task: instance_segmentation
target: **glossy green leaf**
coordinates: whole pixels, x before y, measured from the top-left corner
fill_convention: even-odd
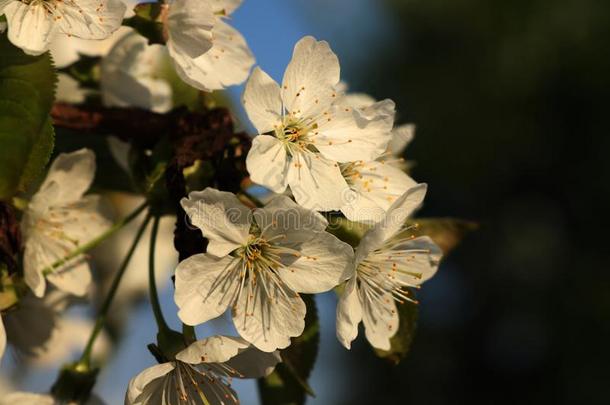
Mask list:
[[[23,190],[41,176],[43,169],[48,162],[54,148],[54,143],[55,135],[53,126],[52,126],[50,117],[48,117],[43,127],[37,136],[37,140],[32,147],[29,154],[28,159],[20,178],[19,189]]]
[[[277,365],[275,371],[267,377],[259,379],[259,388],[263,405],[300,405],[305,403],[307,395],[316,396],[308,383],[308,379],[314,366],[317,355],[319,343],[319,321],[314,297],[310,295],[301,295],[307,306],[307,312],[304,331],[302,335],[293,339],[289,347],[281,351],[282,362]]]
[[[55,87],[56,83],[56,76],[53,66],[52,60],[48,52],[38,56],[33,56],[25,54],[22,50],[14,46],[10,43],[5,35],[1,35],[0,38],[0,71],[0,81],[10,78],[23,80],[31,85],[38,92],[38,102],[41,110],[50,111],[54,100]],[[35,101],[33,100],[23,100],[28,103]],[[41,119],[41,127],[45,120],[47,119]]]
[[[0,42],[0,112],[0,199],[8,199],[18,191],[22,191],[40,174],[47,163],[53,148],[54,136],[49,116],[49,112],[53,103],[56,78],[51,59],[48,53],[38,56],[27,55],[20,49],[11,45],[5,35],[0,35]]]

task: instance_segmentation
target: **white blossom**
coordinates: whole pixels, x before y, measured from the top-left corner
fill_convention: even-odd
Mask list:
[[[122,26],[111,35],[103,40],[89,40],[73,37],[69,37],[64,35],[56,36],[52,41],[49,48],[54,64],[58,68],[64,68],[78,61],[82,54],[87,57],[101,57],[106,55],[114,44],[123,36],[127,33],[132,31],[131,27]],[[54,100],[68,103],[77,104],[84,102],[87,96],[95,91],[91,89],[80,87],[79,82],[67,74],[61,72],[57,72],[58,81]]]
[[[345,202],[349,186],[342,175],[339,164],[360,161],[373,161],[384,152],[390,139],[390,133],[393,123],[393,114],[378,114],[374,117],[367,117],[350,107],[337,103],[339,96],[335,88],[339,80],[340,67],[337,57],[325,41],[317,41],[312,37],[305,37],[296,44],[292,59],[285,72],[281,87],[262,70],[256,67],[248,82],[243,97],[243,104],[250,119],[260,134],[255,137],[247,159],[247,168],[253,181],[266,187],[276,193],[282,193],[289,186],[297,202],[304,207],[321,211],[340,210]],[[381,102],[385,109],[393,111],[394,103],[388,100]]]
[[[176,273],[175,300],[179,308],[179,317],[185,324],[196,325],[223,314],[230,306],[234,323],[240,335],[262,351],[270,351],[289,346],[291,337],[299,336],[304,329],[305,305],[298,293],[320,293],[331,289],[345,280],[351,264],[353,253],[352,248],[324,230],[329,224],[320,214],[304,209],[285,196],[276,197],[264,208],[249,211],[233,194],[209,188],[201,192],[194,192],[181,202],[193,224],[202,230],[203,234],[209,241],[206,253],[195,255],[179,263]]]
[[[417,183],[405,172],[405,163],[401,156],[404,149],[412,138],[414,129],[412,123],[392,129],[391,139],[385,152],[374,161],[360,161],[340,164],[341,173],[349,186],[349,191],[344,194],[344,204],[340,209],[349,220],[367,223],[375,223],[383,219],[387,211],[394,201]],[[361,115],[367,119],[375,119],[380,116],[393,117],[395,109],[385,101],[377,101],[366,93],[346,93],[347,87],[344,82],[340,82],[336,89],[340,95],[337,104],[344,106],[350,106],[358,110]]]
[[[416,288],[435,274],[441,257],[441,251],[429,237],[415,237],[409,232],[411,228],[405,226],[405,221],[422,203],[426,190],[426,184],[421,184],[410,189],[394,203],[388,211],[385,219],[377,224],[365,234],[355,252],[353,275],[346,283],[337,308],[337,338],[348,350],[358,333],[358,323],[363,322],[367,339],[373,347],[384,350],[390,350],[390,338],[397,332],[399,325],[396,302],[413,301],[408,295],[406,288]]]
[[[91,278],[89,266],[82,255],[75,258],[53,270],[47,276],[43,272],[83,244],[98,236],[108,228],[110,223],[101,213],[99,196],[91,195],[83,196],[92,183],[95,172],[95,157],[93,152],[87,149],[82,149],[75,152],[59,155],[52,164],[46,177],[39,190],[31,199],[22,219],[21,228],[25,241],[24,264],[24,275],[26,283],[38,297],[42,297],[46,287],[45,277],[60,290],[77,295],[84,295],[87,291]]]
[[[178,75],[187,83],[196,88],[206,91],[218,90],[233,85],[239,84],[245,81],[254,62],[254,57],[241,33],[226,23],[231,13],[241,4],[241,0],[174,0],[169,5],[165,22],[165,30],[167,37],[167,46]]]
[[[164,70],[171,69],[167,48],[159,44],[148,45],[148,40],[134,31],[123,36],[113,47],[101,63],[100,88],[104,104],[108,106],[126,107],[133,106],[161,113],[169,111],[173,106],[171,85],[163,76]]]
[[[58,33],[86,39],[105,39],[121,26],[126,7],[121,0],[0,0],[0,13],[6,16],[8,28],[8,38],[14,45],[20,47],[25,53],[35,55],[43,53],[49,48],[51,42]]]
[[[402,156],[406,148],[414,138],[416,126],[411,123],[397,126],[392,130],[391,139],[387,147],[386,153],[380,156],[377,160],[392,164],[404,171],[407,167]],[[340,82],[336,88],[337,92],[341,94],[338,101],[341,105],[350,106],[357,109],[365,116],[372,118],[380,114],[390,115],[394,113],[394,110],[389,110],[383,102],[379,102],[369,95],[364,93],[347,93],[347,86],[344,82]]]
[[[2,359],[6,349],[6,345],[7,341],[6,333],[3,322],[2,316],[0,314],[0,363]]]
[[[226,336],[213,336],[195,342],[177,354],[175,360],[153,366],[144,370],[130,381],[124,405],[166,404],[205,405],[224,405],[239,404],[236,393],[231,387],[232,378],[256,378],[265,376],[272,372],[275,366],[280,361],[279,352],[268,353],[262,352],[252,347],[243,339]]]

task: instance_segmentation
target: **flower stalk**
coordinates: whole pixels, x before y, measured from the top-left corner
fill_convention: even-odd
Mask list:
[[[77,367],[85,369],[90,369],[91,355],[95,341],[104,326],[108,312],[118,290],[118,288],[128,266],[140,240],[150,221],[151,217],[148,215],[138,230],[130,248],[114,278],[111,286],[101,307],[97,316],[95,325],[89,338],[86,346],[81,356]]]

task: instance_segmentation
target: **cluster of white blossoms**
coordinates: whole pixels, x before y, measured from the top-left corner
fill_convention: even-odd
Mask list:
[[[268,375],[281,359],[277,350],[287,348],[305,329],[306,306],[299,294],[316,294],[336,289],[341,292],[336,315],[337,339],[349,350],[362,321],[367,339],[373,347],[388,351],[399,326],[397,303],[414,300],[408,289],[417,288],[436,273],[442,252],[429,237],[415,237],[408,220],[423,202],[427,186],[414,181],[406,172],[404,162],[398,157],[413,137],[414,126],[394,127],[395,105],[391,100],[377,101],[363,94],[347,94],[340,78],[339,60],[327,43],[308,36],[297,43],[280,85],[258,67],[249,74],[255,60],[242,35],[225,22],[241,0],[173,0],[160,6],[165,45],[151,45],[138,32],[130,31],[119,37],[101,63],[101,95],[106,106],[135,106],[163,114],[173,108],[172,87],[163,72],[169,68],[188,85],[207,92],[248,81],[241,101],[257,133],[245,161],[251,180],[277,194],[264,206],[253,209],[243,204],[235,194],[211,188],[192,192],[180,202],[190,220],[208,241],[207,249],[178,263],[175,273],[175,300],[181,322],[194,327],[229,312],[239,337],[214,336],[198,340],[133,378],[126,393],[125,404],[238,404],[238,399],[230,384],[232,378],[252,378]],[[48,282],[62,292],[82,296],[87,293],[92,277],[85,256],[78,250],[111,228],[97,196],[85,194],[93,182],[95,166],[94,152],[84,149],[57,156],[38,192],[31,199],[24,212],[21,225],[25,246],[23,261],[25,282],[37,297],[44,297]],[[126,7],[118,0],[0,0],[0,14],[5,14],[10,41],[31,55],[46,51],[57,33],[89,39],[105,39],[121,26]],[[350,221],[362,223],[369,228],[355,249],[327,231],[328,219],[341,213]],[[57,403],[52,397],[16,392],[11,399],[20,403]],[[4,351],[7,337],[0,317],[0,357]]]

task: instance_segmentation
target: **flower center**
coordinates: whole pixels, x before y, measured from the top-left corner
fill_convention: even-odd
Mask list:
[[[287,116],[284,120],[283,124],[276,127],[275,130],[275,136],[281,141],[282,141],[289,154],[293,155],[293,152],[300,151],[318,152],[317,151],[314,146],[314,137],[318,134],[316,130],[318,127],[316,123],[310,120],[302,119],[297,119],[291,116]]]
[[[246,268],[249,269],[255,270],[261,266],[256,265],[259,262],[265,262],[266,260],[264,253],[269,253],[265,251],[267,251],[272,247],[264,238],[257,236],[251,234],[247,243],[239,250],[238,254],[242,259]],[[269,267],[275,267],[274,265]]]
[[[201,400],[205,403],[224,403],[228,401],[232,403],[238,402],[234,392],[231,388],[232,378],[237,377],[244,378],[241,374],[231,367],[223,363],[203,363],[198,365],[194,365],[176,361],[175,371],[173,373],[174,384],[181,404],[186,403],[190,404],[193,401],[197,402]],[[207,390],[202,388],[207,385]]]
[[[54,14],[57,8],[57,0],[21,0],[21,2],[27,5],[36,6],[42,6],[47,14]]]
[[[426,249],[397,249],[397,246],[403,245],[415,238],[411,231],[418,229],[418,224],[406,226],[386,242],[378,249],[370,253],[358,266],[357,273],[361,288],[373,301],[382,300],[386,293],[390,293],[395,301],[402,303],[406,301],[417,303],[410,295],[408,288],[420,289],[419,285],[415,280],[422,278],[422,273],[413,270],[413,263],[419,255],[430,255],[430,251]]]
[[[358,169],[363,164],[360,162],[352,162],[348,163],[340,163],[339,165],[342,175],[346,181],[349,186],[353,186],[356,184],[357,180],[362,179],[362,175]]]

